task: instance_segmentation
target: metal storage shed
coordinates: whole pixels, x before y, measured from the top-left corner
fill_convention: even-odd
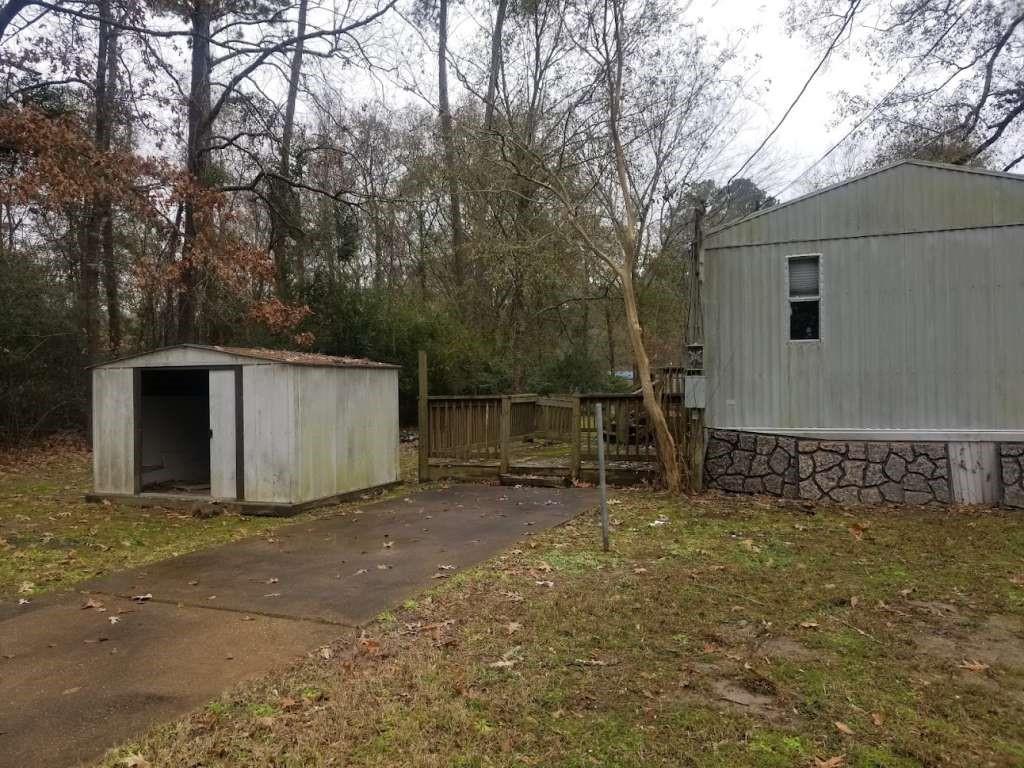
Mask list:
[[[906,160],[754,214],[709,233],[705,243],[705,291],[707,423],[712,430],[707,457],[709,484],[721,488],[841,501],[997,501],[1024,502],[1024,192],[1024,176]]]
[[[336,500],[349,494],[398,482],[398,367],[368,360],[298,352],[185,344],[114,360],[92,368],[93,403],[94,501],[105,498],[156,504],[185,501],[214,500],[230,502],[250,511],[291,512]]]

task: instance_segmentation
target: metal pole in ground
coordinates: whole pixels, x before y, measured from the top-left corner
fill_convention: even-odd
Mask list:
[[[602,405],[599,401],[595,406],[595,415],[597,439],[597,452],[600,498],[600,504],[603,548],[605,552],[609,551],[609,524],[607,504],[603,420]]]

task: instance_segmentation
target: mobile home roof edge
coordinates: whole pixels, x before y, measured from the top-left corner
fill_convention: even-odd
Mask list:
[[[904,159],[871,170],[829,186],[792,199],[771,207],[747,215],[718,226],[705,234],[708,238],[754,219],[780,210],[787,207],[833,191],[854,183],[905,165],[914,165],[928,168],[988,176],[1005,179],[1024,182],[1024,175],[963,166],[912,159]]]

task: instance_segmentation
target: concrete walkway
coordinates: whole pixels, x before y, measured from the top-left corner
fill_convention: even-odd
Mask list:
[[[405,598],[438,583],[432,578],[442,565],[464,568],[512,545],[522,537],[565,522],[597,502],[594,491],[473,486],[456,487],[368,505],[362,511],[289,526],[264,535],[125,572],[81,585],[76,592],[39,599],[17,610],[8,603],[0,613],[0,766],[70,766],[97,759],[105,750],[161,722],[186,713],[233,685],[290,663],[327,642],[356,633],[358,627]],[[86,597],[78,591],[90,591],[107,611],[83,608]],[[141,604],[130,598],[147,593],[153,596]]]

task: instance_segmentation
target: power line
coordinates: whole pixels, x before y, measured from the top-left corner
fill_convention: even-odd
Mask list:
[[[917,60],[886,94],[874,104],[870,110],[866,113],[837,141],[823,154],[784,187],[773,194],[776,198],[786,192],[826,159],[858,130],[909,78],[921,63],[927,59],[938,47],[945,38],[960,21],[965,17],[961,14],[954,23],[949,25],[924,54],[920,56]]]
[[[819,62],[780,119],[759,145],[727,181],[726,185],[732,182],[756,157],[780,128],[802,97],[815,77],[824,66],[841,37],[852,20],[862,0],[850,0],[850,6],[837,33],[831,41]]]

